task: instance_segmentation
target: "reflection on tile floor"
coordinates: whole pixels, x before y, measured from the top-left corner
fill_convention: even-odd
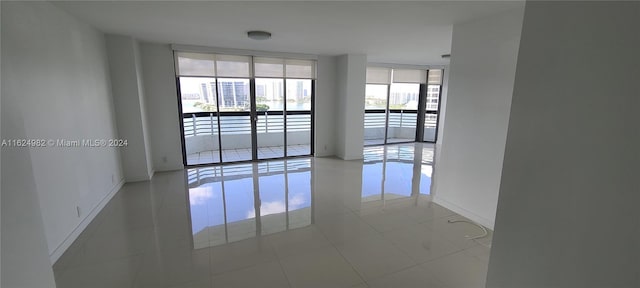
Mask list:
[[[305,158],[199,168],[173,172],[156,173],[152,181],[126,184],[107,205],[54,266],[57,288],[86,287],[384,287],[484,287],[491,236],[476,241],[466,240],[465,235],[478,235],[479,228],[467,223],[448,223],[447,220],[464,218],[430,201],[432,146],[418,143],[365,148],[365,161],[343,161],[333,158]]]
[[[210,164],[215,163],[220,163],[220,150],[209,150],[186,155],[188,165]],[[251,160],[252,157],[251,148],[242,148],[238,149],[222,149],[222,156],[223,162],[238,162]],[[258,158],[261,159],[280,158],[284,157],[284,146],[271,146],[267,147],[258,147]],[[311,153],[310,145],[300,144],[302,145],[287,145],[287,152],[288,156],[293,156],[310,155]]]

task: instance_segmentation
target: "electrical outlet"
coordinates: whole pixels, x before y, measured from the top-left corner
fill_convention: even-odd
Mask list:
[[[77,216],[78,217],[82,216],[81,215],[80,207],[78,206],[76,206]]]
[[[324,145],[324,151],[328,150],[327,149],[327,145]]]
[[[111,174],[111,178],[112,184],[115,184],[115,175],[113,174]]]
[[[163,163],[167,163],[167,157],[165,156],[163,157],[162,158]]]

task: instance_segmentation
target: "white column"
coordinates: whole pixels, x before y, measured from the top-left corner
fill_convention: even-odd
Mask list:
[[[338,56],[337,67],[337,93],[336,126],[336,155],[345,160],[363,159],[364,125],[364,111],[365,85],[367,58],[365,54],[350,54]]]
[[[119,138],[127,140],[127,146],[120,149],[124,175],[127,182],[150,180],[153,173],[148,136],[146,118],[143,83],[138,50],[136,40],[129,36],[107,35],[106,40],[111,79],[118,134]]]

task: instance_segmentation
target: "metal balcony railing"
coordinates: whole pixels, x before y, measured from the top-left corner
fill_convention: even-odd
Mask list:
[[[197,113],[183,113],[183,124],[185,137],[204,135],[221,134],[225,135],[236,134],[251,134],[251,129],[250,112],[219,112],[220,130],[218,132],[218,112],[199,112]],[[282,111],[258,111],[256,127],[257,133],[272,133],[285,132],[284,114]],[[286,127],[287,132],[302,132],[311,130],[311,111],[288,111],[286,114]]]
[[[416,128],[417,124],[417,110],[402,110],[390,109],[389,114],[389,127],[394,128]],[[373,128],[385,128],[386,122],[386,115],[384,109],[366,109],[364,117],[364,129]],[[437,126],[437,114],[432,113],[430,111],[425,114],[425,122],[424,126],[428,128]]]
[[[409,110],[389,109],[389,127],[398,128],[415,128],[417,121],[417,110]],[[386,122],[386,117],[385,110],[381,109],[372,109],[368,110],[365,110],[364,125],[364,129],[371,128],[385,128]]]
[[[364,127],[365,129],[372,128],[385,128],[386,124],[386,115],[385,110],[381,110],[375,109],[377,110],[365,110],[364,121]]]

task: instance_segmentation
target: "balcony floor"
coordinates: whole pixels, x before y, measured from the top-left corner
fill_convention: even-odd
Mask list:
[[[190,165],[209,164],[214,163],[220,163],[219,150],[210,150],[201,152],[189,154],[187,156],[187,164]],[[247,161],[252,159],[251,148],[241,148],[237,149],[223,149],[222,152],[223,162],[232,162]],[[271,146],[267,147],[258,147],[258,158],[262,159],[279,158],[284,157],[284,146]],[[288,145],[287,150],[288,156],[292,156],[309,155],[311,152],[309,144],[304,144],[300,145]]]
[[[415,142],[415,139],[403,138],[389,138],[388,140],[387,138],[387,143],[398,143]],[[365,139],[364,141],[364,145],[366,146],[375,145],[380,145],[384,144],[384,139]]]

